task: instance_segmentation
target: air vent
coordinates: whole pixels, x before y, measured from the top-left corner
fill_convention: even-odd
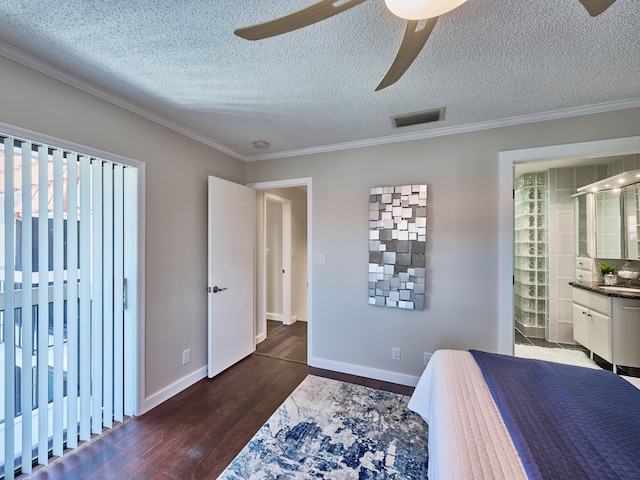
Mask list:
[[[397,128],[414,125],[422,124],[439,121],[444,119],[445,107],[434,109],[392,117],[394,127]]]

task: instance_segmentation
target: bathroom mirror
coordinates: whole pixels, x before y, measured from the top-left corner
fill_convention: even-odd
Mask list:
[[[582,257],[588,257],[592,256],[590,234],[592,228],[589,227],[590,223],[588,204],[589,195],[579,195],[576,197],[576,228],[577,240],[576,242],[577,256]]]
[[[624,250],[623,220],[624,216],[623,201],[623,189],[599,191],[595,193],[595,213],[596,221],[595,225],[596,239],[596,257],[606,259],[622,259]]]
[[[623,226],[625,242],[625,258],[631,260],[636,260],[640,259],[640,246],[639,242],[640,238],[639,231],[640,225],[637,223],[640,218],[640,184],[636,184],[623,189],[623,213],[624,215]]]

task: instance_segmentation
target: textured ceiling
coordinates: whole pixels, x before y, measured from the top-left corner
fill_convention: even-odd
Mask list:
[[[189,0],[1,0],[0,5],[0,53],[77,85],[242,159],[251,160],[429,136],[536,120],[640,105],[640,0],[619,0],[601,16],[592,19],[578,0],[470,0],[459,8],[442,16],[417,60],[397,83],[379,92],[373,91],[391,64],[402,39],[405,23],[386,11],[383,0],[371,0],[322,22],[278,37],[252,42],[234,36],[233,29],[271,19],[310,5],[314,0],[233,1]],[[390,116],[446,106],[444,122],[393,129]],[[268,149],[257,150],[252,143],[257,140],[269,141]]]

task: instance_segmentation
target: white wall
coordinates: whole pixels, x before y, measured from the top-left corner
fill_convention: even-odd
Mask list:
[[[282,257],[282,233],[283,224],[282,205],[278,203],[270,201],[266,201],[266,218],[265,222],[266,244],[266,278],[267,318],[273,320],[285,321],[282,317],[283,312],[282,297],[283,282],[282,269],[283,260]]]
[[[145,380],[143,410],[156,404],[202,375],[206,367],[207,295],[206,249],[207,245],[207,175],[214,175],[244,184],[244,163],[143,118],[0,56],[0,122],[144,162],[146,166],[146,207],[145,230],[146,277]],[[191,363],[182,366],[182,350],[191,347]]]
[[[499,200],[498,157],[500,151],[638,135],[640,108],[620,111],[387,145],[259,162],[247,164],[247,182],[263,182],[281,179],[313,177],[313,253],[326,253],[326,266],[315,266],[313,272],[313,319],[312,326],[313,356],[309,361],[311,365],[410,383],[423,370],[423,352],[432,352],[439,348],[473,348],[499,351],[498,318]],[[367,305],[368,193],[370,186],[428,183],[427,232],[427,297],[425,310],[421,312],[398,311]],[[390,360],[392,346],[402,348],[401,361]]]

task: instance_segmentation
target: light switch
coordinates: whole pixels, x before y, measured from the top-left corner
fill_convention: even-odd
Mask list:
[[[323,266],[326,265],[326,258],[325,254],[315,254],[315,262],[314,260],[315,265]]]

